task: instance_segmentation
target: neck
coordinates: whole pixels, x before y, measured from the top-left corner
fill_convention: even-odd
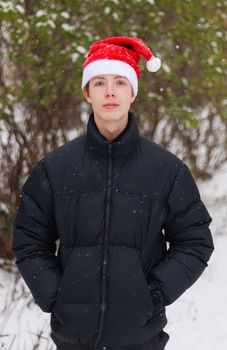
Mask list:
[[[94,112],[94,117],[95,123],[100,133],[109,141],[111,141],[115,139],[126,127],[128,123],[128,114],[123,118],[122,118],[119,120],[106,120],[104,119],[100,120],[100,119]]]
[[[109,145],[112,144],[112,159],[116,161],[126,159],[131,153],[135,151],[138,146],[140,141],[139,132],[135,118],[134,113],[128,112],[128,123],[125,129],[121,133],[114,141],[110,143],[99,131],[95,122],[94,116],[93,112],[90,116],[87,125],[87,138],[88,152],[90,152],[96,156],[101,158],[107,162],[109,158]]]

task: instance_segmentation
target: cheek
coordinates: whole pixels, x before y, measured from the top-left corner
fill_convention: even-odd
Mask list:
[[[98,103],[101,98],[101,96],[102,96],[100,91],[98,89],[97,91],[93,91],[92,94],[90,94],[91,99],[93,103]]]
[[[125,91],[125,101],[129,102],[127,103],[132,103],[135,99],[135,98],[132,88],[130,87],[132,86],[128,87],[127,91]]]

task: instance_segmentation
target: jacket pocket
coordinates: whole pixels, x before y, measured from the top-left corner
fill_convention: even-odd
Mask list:
[[[102,259],[102,251],[101,246],[76,246],[72,248],[72,249],[67,260],[65,268],[58,288],[58,292],[56,300],[56,304],[94,304],[99,303],[100,299],[100,282],[99,278]]]
[[[63,271],[60,282],[59,281],[59,285],[57,291],[56,299],[53,305],[52,306],[52,311],[54,307],[57,303],[58,302],[62,292],[64,281],[64,277],[67,273],[67,272],[70,268],[70,263],[69,265],[70,259],[70,255],[67,263],[64,270]]]
[[[153,279],[148,282],[148,288],[152,299],[153,305],[153,311],[154,315],[158,314],[164,307],[164,298],[160,288],[159,283],[155,280]]]
[[[144,274],[142,266],[138,255],[138,251],[133,248],[122,246],[111,246],[109,254],[108,277],[108,293],[109,303],[115,304],[130,305],[141,305],[141,310],[145,310],[149,315],[152,314],[153,304],[149,288],[148,287],[147,280]]]

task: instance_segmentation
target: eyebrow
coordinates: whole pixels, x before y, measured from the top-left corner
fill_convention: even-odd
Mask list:
[[[99,79],[103,80],[106,78],[103,76],[97,76],[93,78],[91,79],[93,80],[98,79],[101,80]],[[123,79],[127,79],[127,78],[123,76],[118,75],[113,77],[115,78],[113,79],[119,79],[119,78]]]

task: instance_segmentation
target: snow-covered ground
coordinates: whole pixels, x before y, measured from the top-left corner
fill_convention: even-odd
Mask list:
[[[209,262],[208,267],[198,281],[173,304],[167,308],[167,315],[169,322],[165,330],[171,337],[165,350],[227,350],[226,316],[227,312],[227,263],[226,259],[227,239],[227,164],[219,171],[218,171],[213,179],[202,183],[198,183],[201,195],[213,219],[211,226],[214,238],[215,250]],[[54,350],[55,348],[49,337],[49,314],[44,314],[40,310],[32,301],[31,295],[21,279],[17,274],[6,271],[6,265],[2,267],[4,261],[0,261],[0,348],[4,350]],[[14,269],[14,265],[8,264],[8,270]]]
[[[191,288],[184,293],[176,302],[167,308],[167,315],[169,322],[165,330],[170,335],[170,339],[165,350],[227,350],[226,313],[227,315],[227,262],[226,258],[227,240],[227,163],[215,175],[212,180],[197,183],[203,200],[206,205],[213,220],[210,226],[213,236],[215,249],[208,264],[207,268],[202,275]]]
[[[167,316],[170,322],[164,330],[171,336],[166,350],[227,350],[226,314],[227,312],[227,264],[226,260],[227,234],[224,236],[216,236],[214,240],[215,246],[215,250],[210,260],[208,267],[198,281],[173,304],[167,308]]]

